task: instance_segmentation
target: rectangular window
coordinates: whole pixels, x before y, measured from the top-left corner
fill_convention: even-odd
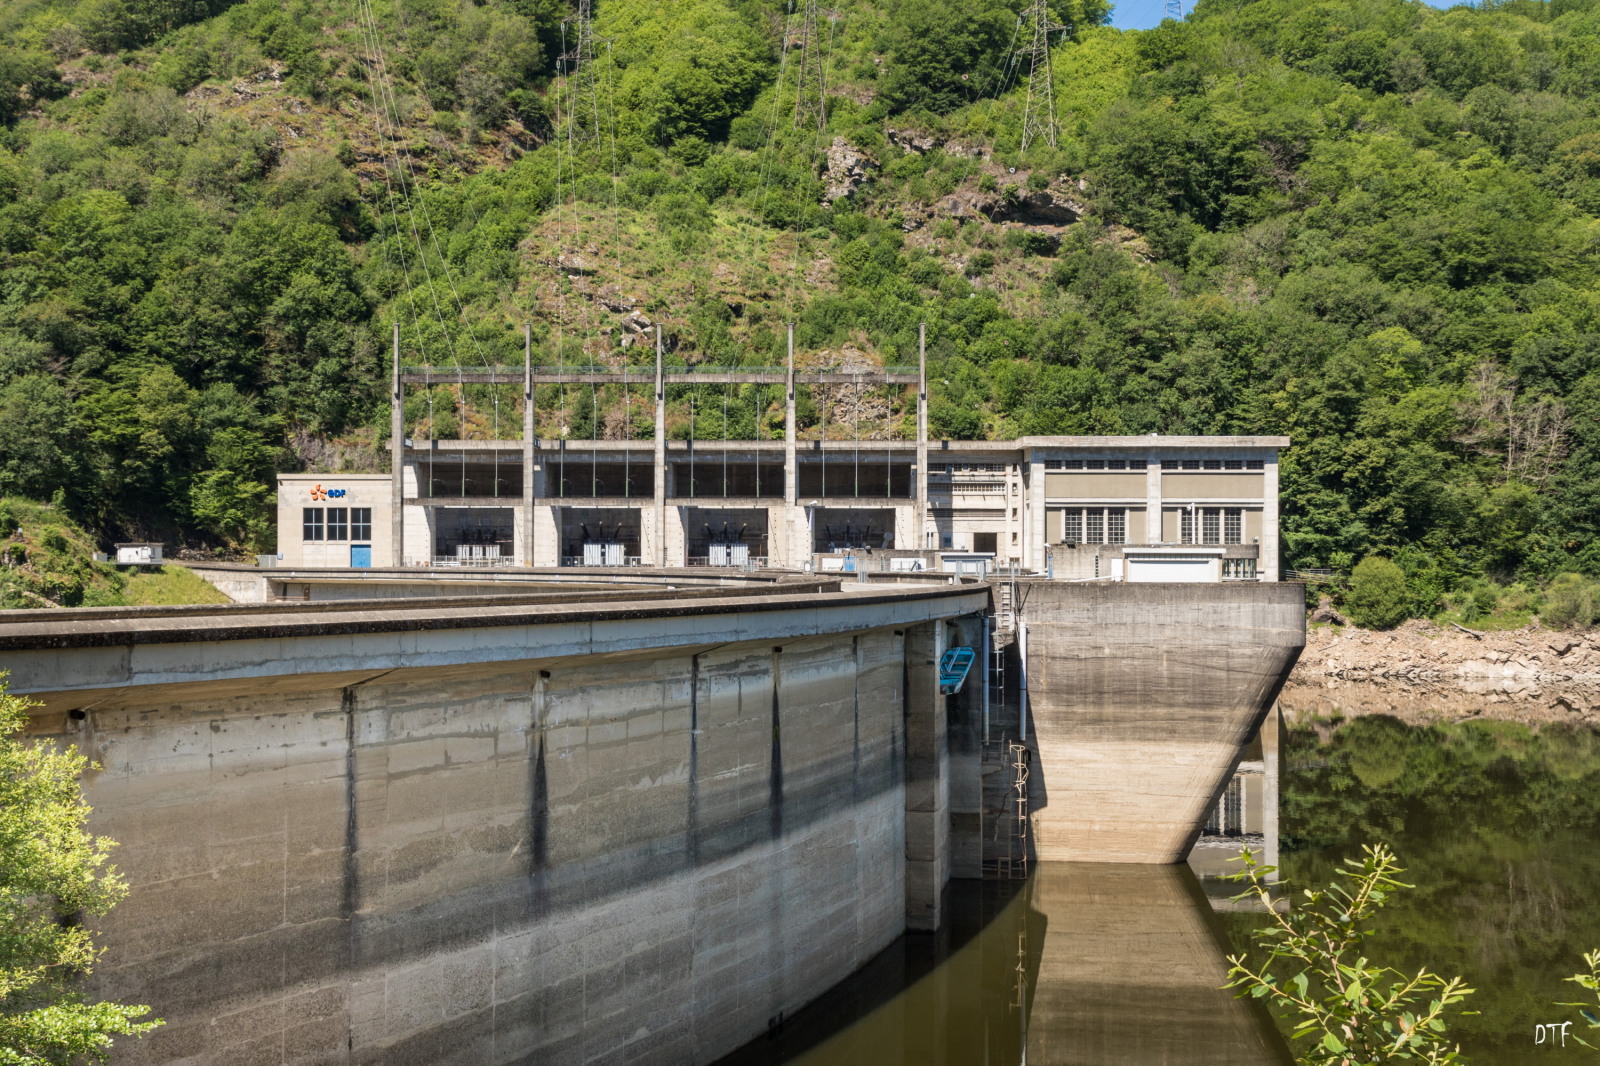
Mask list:
[[[1203,468],[1207,470],[1218,470],[1223,469],[1223,462],[1219,459],[1208,459],[1203,461]]]
[[[1142,459],[1132,459],[1128,460],[1128,468],[1131,470],[1144,470],[1147,466],[1147,460]]]
[[[1244,468],[1244,464],[1243,460],[1235,459],[1224,460],[1224,469],[1233,470],[1239,470]]]
[[[1183,459],[1181,465],[1183,470],[1197,470],[1201,468],[1200,460],[1196,459]]]
[[[1180,469],[1180,461],[1176,459],[1163,459],[1159,462],[1162,470],[1175,470]]]
[[[943,474],[948,472],[948,468],[946,464],[939,463],[929,464],[929,474],[934,475]]]
[[[1256,560],[1251,558],[1241,559],[1224,559],[1222,573],[1223,579],[1244,580],[1253,580],[1257,578]]]
[[[1064,461],[1064,468],[1071,470],[1080,470],[1084,469],[1084,460],[1080,459],[1068,459]]]
[[[372,536],[372,513],[371,508],[352,508],[350,512],[351,518],[351,526],[350,531],[351,539],[357,541],[370,540]]]
[[[1221,508],[1203,508],[1202,513],[1202,544],[1220,544],[1221,524]]]
[[[1243,540],[1243,510],[1238,508],[1228,508],[1223,511],[1223,544],[1241,544]]]
[[[1191,509],[1185,508],[1180,511],[1180,544],[1194,544],[1194,515]]]
[[[344,508],[328,508],[327,513],[327,541],[344,541],[349,539],[348,522],[348,510]]]
[[[1064,461],[1059,459],[1046,459],[1043,466],[1047,470],[1058,470],[1065,469]]]
[[[308,542],[324,540],[324,512],[322,508],[303,508],[303,541]]]
[[[1090,544],[1104,544],[1105,531],[1104,508],[1086,508],[1085,513],[1085,533],[1084,542]]]
[[[1126,460],[1118,459],[1107,460],[1107,469],[1116,470],[1121,470],[1126,469],[1127,465]]]
[[[1245,461],[1245,468],[1251,470],[1264,470],[1264,461],[1260,459],[1250,459]]]
[[[1102,470],[1106,468],[1106,461],[1103,459],[1090,459],[1085,462],[1086,469],[1095,470]]]
[[[1069,508],[1062,512],[1063,522],[1061,537],[1061,542],[1074,544],[1083,542],[1082,515],[1082,509]]]
[[[1126,543],[1126,512],[1122,509],[1107,509],[1107,527],[1105,544],[1121,544]]]

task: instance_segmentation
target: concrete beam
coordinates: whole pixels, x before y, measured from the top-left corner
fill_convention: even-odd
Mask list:
[[[981,609],[987,590],[973,586],[945,586],[927,590],[886,586],[880,592],[664,599],[620,605],[477,605],[466,607],[413,606],[401,611],[368,606],[285,615],[239,604],[204,616],[192,613],[124,618],[62,619],[48,622],[0,620],[0,670],[9,670],[11,691],[18,694],[56,693],[62,698],[88,698],[95,692],[145,686],[262,680],[317,673],[380,672],[637,652],[753,640],[774,640],[916,624]]]

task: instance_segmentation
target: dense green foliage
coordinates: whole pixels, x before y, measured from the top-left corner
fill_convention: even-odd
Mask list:
[[[227,598],[193,571],[181,566],[121,567],[94,560],[95,540],[60,509],[23,499],[0,497],[0,608],[45,608],[61,606],[123,606],[228,602]]]
[[[140,1035],[161,1023],[137,1020],[149,1013],[149,1007],[87,1001],[75,988],[98,956],[82,916],[104,914],[127,893],[126,886],[105,860],[113,841],[89,834],[84,827],[90,811],[80,792],[79,779],[91,764],[73,746],[59,751],[47,744],[24,743],[16,736],[27,723],[27,701],[9,695],[0,674],[0,1062],[9,1066],[47,1066],[107,1060],[114,1036]]]
[[[1410,605],[1405,576],[1401,569],[1389,560],[1379,557],[1369,557],[1358,563],[1351,575],[1350,588],[1344,598],[1344,606],[1352,621],[1365,628],[1382,629],[1391,628],[1411,616]]]
[[[608,0],[592,79],[568,77],[563,0],[373,0],[376,54],[358,0],[137,3],[117,0],[19,0],[0,24],[0,492],[52,496],[93,527],[262,546],[271,539],[268,482],[273,468],[378,454],[387,330],[399,321],[409,359],[442,367],[518,359],[518,323],[531,319],[541,360],[618,358],[616,294],[627,294],[670,331],[674,359],[772,363],[791,318],[803,353],[853,343],[890,364],[908,359],[924,319],[935,369],[930,421],[947,438],[1053,433],[1288,433],[1296,440],[1283,465],[1285,565],[1349,570],[1366,555],[1388,556],[1403,571],[1414,613],[1447,608],[1483,582],[1600,573],[1600,64],[1600,0],[1518,0],[1440,11],[1403,0],[1204,0],[1189,19],[1137,34],[1106,29],[1098,0],[1056,3],[1055,74],[1061,143],[1019,152],[1026,73],[1008,61],[1020,0],[848,0],[823,27],[830,92],[826,133],[794,128],[797,27],[772,0]],[[447,381],[410,406],[407,431],[422,435],[515,433],[515,396]],[[594,398],[541,393],[541,433],[648,432],[648,416],[610,389]],[[673,396],[673,433],[765,432],[772,394],[749,386],[725,424],[716,405]],[[840,136],[875,162],[853,196],[824,201],[825,148]],[[1040,191],[1085,209],[1077,225],[1044,225],[1015,206]],[[582,274],[556,265],[581,252]]]

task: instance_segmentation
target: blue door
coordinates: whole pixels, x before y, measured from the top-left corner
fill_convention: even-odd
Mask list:
[[[372,564],[372,554],[371,545],[352,545],[350,564],[352,568],[370,568]]]

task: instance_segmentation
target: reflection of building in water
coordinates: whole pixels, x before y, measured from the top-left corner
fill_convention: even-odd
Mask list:
[[[1214,908],[1224,911],[1238,906],[1231,900],[1244,886],[1221,878],[1242,868],[1236,859],[1248,847],[1262,864],[1276,866],[1279,861],[1279,803],[1282,715],[1276,706],[1266,716],[1255,737],[1245,747],[1239,763],[1214,804],[1207,822],[1188,857],[1188,865],[1194,870]]]

